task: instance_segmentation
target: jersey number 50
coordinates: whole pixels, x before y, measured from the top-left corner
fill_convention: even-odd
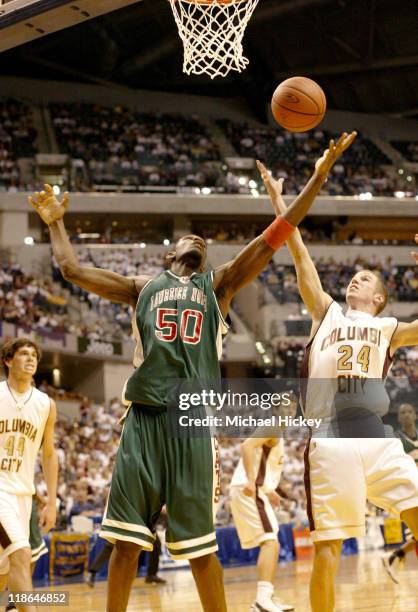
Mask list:
[[[187,309],[182,312],[180,322],[180,337],[185,343],[192,344],[200,343],[203,318],[203,312],[191,309]],[[166,342],[172,342],[177,338],[178,332],[178,309],[157,308],[156,328],[155,333],[157,338]]]

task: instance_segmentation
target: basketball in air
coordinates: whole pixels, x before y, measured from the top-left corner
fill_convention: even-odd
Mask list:
[[[273,95],[271,105],[273,115],[276,121],[284,128],[293,132],[303,132],[311,129],[318,125],[322,120],[326,111],[326,97],[321,87],[314,81],[308,78],[299,76],[290,78],[282,82],[276,89]]]

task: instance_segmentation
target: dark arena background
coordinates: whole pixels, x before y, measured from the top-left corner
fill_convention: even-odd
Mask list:
[[[344,304],[346,287],[354,273],[364,268],[379,270],[390,292],[384,314],[408,323],[418,318],[418,268],[411,256],[418,227],[418,13],[416,0],[259,0],[242,41],[249,64],[244,70],[213,79],[182,73],[183,49],[168,0],[55,2],[12,0],[0,2],[0,341],[26,336],[38,341],[43,353],[35,384],[57,401],[56,443],[59,462],[58,496],[59,508],[56,528],[45,537],[49,552],[38,560],[33,577],[35,590],[68,592],[70,611],[100,612],[106,608],[107,563],[91,578],[91,563],[105,542],[98,535],[121,433],[121,389],[133,370],[132,308],[105,300],[64,280],[52,252],[48,229],[26,199],[48,182],[59,200],[69,191],[66,227],[81,265],[105,268],[126,276],[157,275],[163,270],[165,253],[184,235],[196,234],[206,239],[210,270],[230,260],[273,221],[273,210],[255,161],[259,158],[276,177],[284,178],[284,199],[289,205],[304,186],[330,139],[355,129],[359,134],[350,149],[338,160],[300,229],[327,293]],[[223,346],[221,369],[224,378],[297,378],[310,331],[311,321],[299,295],[295,270],[287,247],[280,248],[260,276],[235,296],[230,313],[231,327]],[[390,580],[381,563],[382,554],[403,541],[401,522],[369,503],[365,537],[345,541],[337,581],[337,611],[416,612],[418,563],[414,553],[408,556],[398,585]],[[281,548],[275,581],[278,596],[301,612],[309,612],[309,581],[313,552],[308,526],[303,457],[305,436],[285,441],[285,460],[281,484],[291,499],[283,498],[277,513]],[[221,464],[220,499],[216,520],[219,559],[223,565],[228,611],[249,611],[255,593],[257,549],[241,550],[231,514],[230,481],[240,455],[241,438],[219,439]],[[188,561],[173,561],[164,544],[164,528],[158,525],[162,546],[158,584],[145,581],[148,554],[142,555],[127,610],[201,611]],[[299,75],[315,80],[327,95],[327,111],[320,125],[307,132],[287,132],[274,121],[270,109],[271,94],[282,80]],[[417,404],[418,346],[397,350],[387,383],[392,403],[386,423],[396,427],[399,404]],[[36,469],[36,485],[41,495],[47,494],[41,468]]]

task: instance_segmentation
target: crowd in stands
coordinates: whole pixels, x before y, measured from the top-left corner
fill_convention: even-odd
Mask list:
[[[26,275],[18,264],[4,262],[0,266],[0,320],[5,323],[14,324],[24,328],[28,332],[32,331],[45,335],[70,333],[93,340],[120,340],[127,337],[123,332],[123,327],[119,318],[115,322],[111,316],[98,322],[87,324],[81,318],[77,319],[69,313],[67,297],[62,289],[57,288],[48,276],[36,275]]]
[[[263,232],[267,225],[266,219],[255,222],[213,221],[206,221],[204,222],[195,221],[193,225],[193,232],[201,236],[210,243],[215,242],[244,243],[250,241]],[[333,244],[341,245],[341,244],[364,245],[370,244],[383,245],[394,245],[411,244],[411,240],[397,239],[375,240],[363,238],[359,233],[353,231],[344,239],[339,238],[339,230],[344,227],[340,222],[336,221],[329,221],[320,227],[316,227],[312,226],[308,227],[301,225],[299,227],[303,240],[308,243]]]
[[[126,340],[130,337],[132,328],[132,311],[129,306],[110,302],[71,283],[67,283],[63,278],[55,258],[52,258],[53,279],[60,283],[82,302],[86,303],[97,316],[99,322],[94,327],[89,329],[88,335],[89,339],[106,340]],[[160,257],[155,256],[137,255],[131,249],[98,251],[91,249],[80,250],[78,256],[81,264],[86,266],[104,268],[125,276],[149,275],[153,277],[158,275],[163,269],[163,263]],[[108,323],[107,327],[103,326],[104,321]]]
[[[7,191],[11,192],[21,190],[25,190],[26,187],[22,180],[18,163],[18,158],[29,158],[34,156],[36,152],[36,142],[37,133],[33,123],[32,113],[29,105],[22,102],[10,99],[0,100],[0,191]]]
[[[45,277],[37,277],[26,275],[18,264],[3,262],[0,267],[0,317],[3,322],[14,324],[40,331],[50,331],[63,332],[69,330],[72,324],[66,310],[66,298],[55,291],[49,279]]]
[[[405,158],[409,162],[418,162],[418,141],[392,141],[391,143]]]
[[[388,384],[392,400],[398,404],[403,403],[411,403],[416,406],[418,383],[418,347],[405,347],[396,352],[393,365],[389,372],[388,379]]]
[[[192,230],[196,234],[203,237],[210,245],[213,242],[244,243],[250,241],[263,232],[268,224],[265,220],[258,222],[250,222],[246,223],[227,221],[200,222],[196,221]],[[332,237],[323,229],[312,231],[304,227],[300,227],[303,239],[309,242],[318,242],[325,243],[332,242]]]
[[[403,266],[394,264],[391,258],[381,261],[377,256],[371,261],[366,261],[359,257],[352,261],[348,260],[344,263],[338,262],[331,258],[327,259],[321,258],[316,261],[316,265],[324,290],[332,296],[336,301],[344,301],[346,288],[353,275],[360,270],[365,268],[378,270],[381,274],[389,291],[390,299],[394,301],[418,301],[418,271],[416,266]],[[264,272],[260,275],[260,279],[265,283],[280,303],[300,301],[295,271],[292,266],[279,265],[272,260]]]
[[[141,186],[161,187],[174,186],[186,186],[197,187],[215,184],[219,171],[220,154],[217,147],[203,124],[194,116],[182,116],[178,114],[141,113],[118,105],[113,108],[90,104],[75,104],[55,103],[49,105],[50,112],[61,152],[68,154],[85,166],[89,174],[92,185]]]
[[[137,245],[143,242],[150,244],[161,244],[172,238],[172,231],[168,229],[162,229],[150,223],[145,229],[141,227],[117,228],[110,227],[103,230],[98,226],[89,226],[89,232],[83,231],[83,227],[73,228],[69,238],[73,244],[110,244]],[[206,220],[202,221],[194,219],[192,223],[191,232],[203,237],[209,245],[215,243],[244,244],[252,240],[263,232],[270,221],[263,219],[252,221]],[[373,239],[362,237],[357,231],[345,232],[344,238],[339,237],[344,225],[337,220],[330,220],[320,226],[309,225],[309,228],[300,224],[299,229],[305,242],[312,244],[359,245],[392,245],[396,246],[412,244],[410,238],[406,239],[400,233],[398,238],[383,239]],[[50,235],[47,226],[44,226],[40,242],[50,243]],[[392,229],[388,223],[388,232]]]
[[[229,120],[220,120],[219,124],[224,130],[239,156],[246,158],[254,158],[262,160],[276,176],[285,179],[284,187],[287,194],[295,194],[300,192],[311,173],[315,162],[327,147],[330,139],[337,136],[321,129],[302,133],[291,133],[278,128],[250,126],[246,123],[234,123]],[[397,184],[385,171],[382,166],[391,164],[390,160],[369,140],[359,135],[349,150],[345,152],[343,161],[336,164],[322,190],[322,194],[337,195],[357,195],[362,192],[369,192],[376,196],[382,195],[393,196]]]
[[[117,190],[172,190],[209,188],[220,193],[252,193],[251,178],[257,182],[255,190],[265,191],[257,171],[244,172],[248,177],[243,180],[240,172],[228,169],[221,157],[219,147],[210,130],[198,116],[163,113],[145,113],[118,105],[109,107],[98,104],[78,103],[50,103],[48,107],[60,152],[69,155],[69,166],[63,169],[63,181],[74,191]],[[300,192],[311,173],[315,161],[327,146],[330,138],[337,136],[319,128],[305,133],[290,133],[278,127],[252,125],[224,119],[217,121],[239,156],[263,160],[276,175],[285,179],[285,194],[295,194]],[[414,192],[413,183],[404,183],[407,177],[386,171],[392,162],[372,141],[359,135],[350,149],[345,153],[343,162],[337,163],[322,190],[323,195],[356,195],[369,192],[375,196],[393,196],[396,191]],[[30,185],[23,182],[18,164],[18,158],[32,158],[36,153],[37,132],[34,126],[33,107],[23,102],[9,99],[0,101],[0,190],[16,191],[33,188],[33,179]],[[418,144],[414,142],[394,141],[393,145],[411,162],[418,160]]]

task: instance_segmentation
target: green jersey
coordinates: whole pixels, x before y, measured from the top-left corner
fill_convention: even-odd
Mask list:
[[[405,432],[400,429],[397,432],[397,433],[403,445],[405,452],[411,456],[415,461],[418,468],[418,428],[414,438],[409,437]]]
[[[133,321],[133,327],[136,344],[134,359],[135,370],[127,382],[125,392],[125,400],[155,406],[166,406],[170,379],[203,379],[220,380],[220,370],[219,361],[222,350],[222,335],[226,333],[228,327],[221,314],[213,288],[213,273],[194,273],[189,277],[180,277],[168,270],[146,284],[139,295]]]

